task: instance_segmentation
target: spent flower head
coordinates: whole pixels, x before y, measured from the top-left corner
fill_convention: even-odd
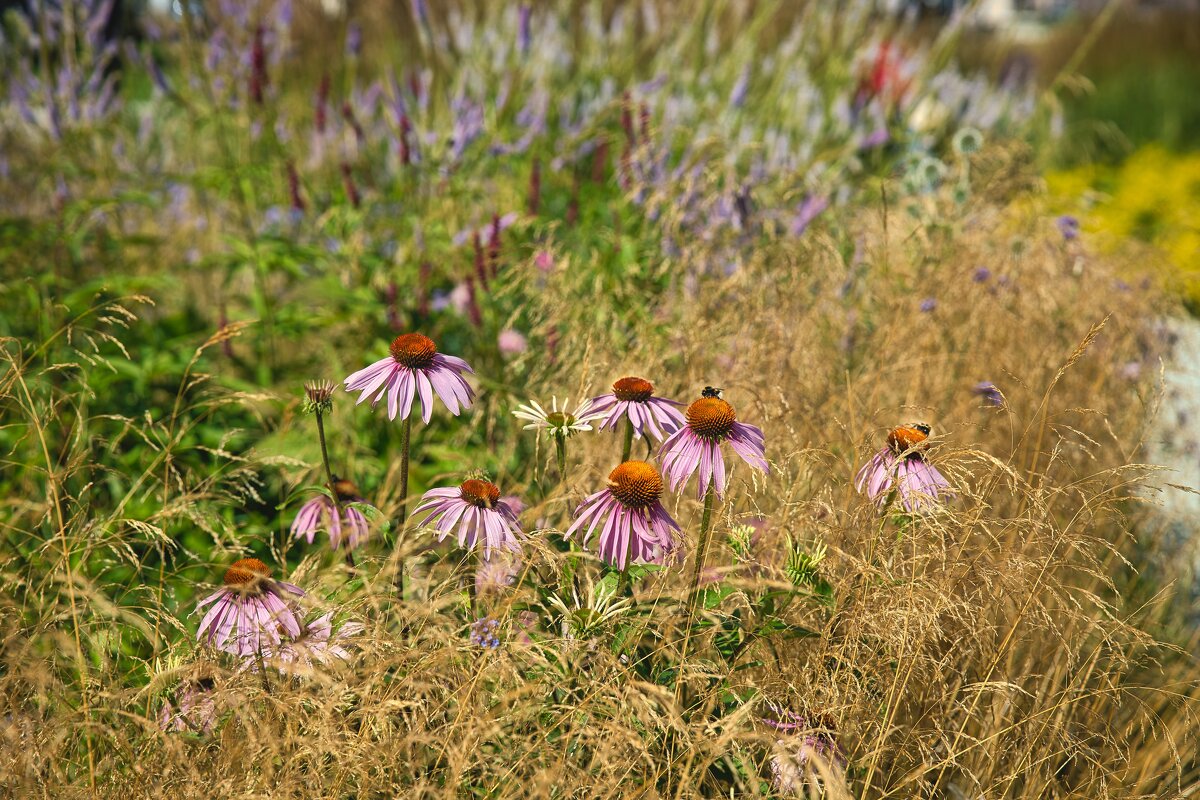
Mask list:
[[[336,386],[330,381],[322,379],[320,380],[306,382],[304,386],[305,398],[303,409],[305,413],[314,414],[325,414],[331,412],[333,405],[332,397]]]

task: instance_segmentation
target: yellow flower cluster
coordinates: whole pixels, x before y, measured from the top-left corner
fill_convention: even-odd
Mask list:
[[[1155,144],[1138,150],[1119,166],[1087,166],[1048,174],[1046,178],[1052,202],[1059,212],[1078,215],[1087,243],[1096,249],[1111,252],[1127,247],[1130,242],[1142,242],[1162,252],[1168,264],[1165,282],[1192,303],[1200,303],[1200,153],[1174,154]]]

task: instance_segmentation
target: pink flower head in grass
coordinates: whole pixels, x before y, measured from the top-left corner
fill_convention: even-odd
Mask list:
[[[276,648],[270,648],[263,654],[269,663],[283,672],[291,674],[311,674],[317,667],[328,665],[336,660],[349,661],[352,655],[346,646],[365,628],[360,622],[344,622],[335,633],[332,627],[332,610],[308,624],[297,638],[282,643]]]
[[[780,733],[769,764],[775,791],[783,795],[807,796],[807,791],[819,792],[822,773],[832,776],[840,773],[847,763],[836,739],[836,731],[831,720],[824,716],[811,720],[805,716],[771,704],[771,715],[763,718],[763,722]]]
[[[240,657],[254,656],[282,641],[281,632],[293,639],[301,634],[301,627],[287,595],[304,596],[304,591],[294,585],[271,579],[271,569],[259,559],[245,558],[234,562],[224,574],[224,587],[198,603],[196,611],[212,605],[200,623],[197,639]]]
[[[370,399],[374,408],[387,394],[388,419],[408,419],[412,409],[414,398],[419,397],[422,409],[422,419],[427,425],[431,418],[434,392],[456,417],[462,409],[469,408],[474,397],[473,391],[463,377],[464,373],[474,373],[469,365],[460,358],[439,353],[433,341],[422,334],[410,333],[396,337],[390,346],[390,355],[347,377],[344,382],[347,392],[361,392],[358,404]]]
[[[574,521],[565,533],[568,537],[578,531],[583,531],[581,544],[585,546],[596,528],[600,528],[598,555],[604,561],[622,571],[629,562],[661,564],[680,555],[680,546],[672,532],[681,530],[659,502],[664,486],[658,470],[651,464],[640,461],[627,461],[618,466],[608,475],[608,488],[587,497],[577,509]]]
[[[616,429],[623,418],[627,418],[632,425],[635,437],[640,439],[645,432],[660,442],[686,424],[683,415],[676,407],[683,405],[675,401],[653,396],[654,388],[652,383],[640,377],[624,377],[613,383],[613,393],[593,398],[589,407],[589,412],[606,415],[599,425],[599,429]]]
[[[897,491],[904,511],[910,513],[919,513],[936,508],[941,497],[954,495],[948,482],[940,472],[926,461],[923,451],[931,429],[925,423],[913,423],[895,428],[888,434],[886,447],[877,452],[857,473],[855,487],[878,505],[884,507]]]
[[[294,538],[304,538],[311,544],[319,530],[328,530],[331,548],[337,550],[344,542],[348,549],[355,549],[367,538],[369,527],[367,518],[360,510],[349,505],[363,500],[352,483],[334,476],[334,487],[342,504],[342,513],[337,515],[335,503],[326,494],[319,494],[301,507],[291,526],[291,533]]]
[[[176,696],[177,705],[168,700],[164,704],[159,716],[159,726],[164,732],[181,732],[210,733],[216,725],[218,714],[213,691],[216,683],[212,677],[204,676],[182,682]]]
[[[468,479],[457,487],[433,489],[425,493],[414,514],[429,511],[429,515],[423,524],[435,528],[440,542],[457,527],[457,541],[462,548],[472,550],[482,540],[483,558],[490,559],[493,550],[501,550],[519,554],[521,530],[517,517],[508,503],[500,501],[500,490],[495,484],[479,479]]]
[[[723,498],[726,487],[726,469],[720,446],[725,441],[749,465],[766,473],[770,471],[765,456],[763,432],[757,427],[737,422],[734,408],[722,398],[720,390],[707,386],[701,396],[688,407],[685,414],[686,424],[673,434],[663,443],[660,453],[664,471],[670,482],[672,491],[676,491],[699,469],[699,496],[703,498],[711,484],[714,488],[717,498]]]

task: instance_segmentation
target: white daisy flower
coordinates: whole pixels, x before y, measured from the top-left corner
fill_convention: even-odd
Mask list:
[[[524,426],[525,430],[544,430],[552,437],[565,439],[579,432],[593,430],[591,423],[602,418],[604,414],[591,411],[591,401],[585,399],[573,411],[569,411],[569,399],[564,398],[561,408],[556,397],[552,397],[552,403],[549,411],[535,401],[530,401],[528,405],[522,403],[513,413],[517,418],[529,422]]]

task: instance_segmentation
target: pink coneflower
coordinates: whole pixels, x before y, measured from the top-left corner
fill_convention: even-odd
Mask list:
[[[425,493],[414,514],[427,510],[431,512],[423,523],[438,530],[438,540],[443,541],[457,525],[457,539],[460,546],[470,551],[482,537],[484,559],[490,559],[493,549],[519,553],[521,530],[516,515],[507,503],[500,502],[500,490],[495,484],[479,479],[468,479],[457,487],[433,489]]]
[[[301,507],[291,526],[291,532],[294,538],[305,538],[311,545],[318,530],[328,530],[330,545],[336,551],[343,543],[343,530],[345,534],[344,542],[349,549],[354,549],[366,539],[368,532],[368,520],[360,510],[345,504],[360,502],[364,500],[349,481],[341,480],[334,476],[334,488],[342,505],[342,513],[338,515],[336,506],[327,494],[319,494]]]
[[[671,532],[681,530],[659,502],[664,488],[661,476],[653,465],[640,461],[627,461],[616,467],[608,476],[608,488],[587,497],[577,509],[575,520],[566,532],[566,537],[586,527],[581,543],[585,546],[593,531],[602,523],[598,553],[601,559],[622,571],[629,562],[662,563],[679,555],[679,545]]]
[[[861,468],[855,479],[855,487],[878,505],[885,506],[892,496],[893,491],[898,491],[903,508],[910,513],[917,513],[934,508],[942,495],[953,495],[948,482],[940,472],[927,463],[922,453],[931,428],[922,422],[896,427],[888,434],[886,447],[877,452],[868,463]]]
[[[332,610],[308,624],[297,638],[284,642],[278,647],[264,651],[264,658],[281,671],[293,674],[311,673],[317,666],[327,665],[335,660],[350,661],[351,655],[345,646],[364,629],[363,624],[355,622],[344,622],[335,634],[332,627]]]
[[[176,696],[177,706],[169,700],[165,701],[159,716],[159,726],[164,732],[193,732],[206,734],[212,732],[218,717],[215,699],[212,693],[216,683],[212,677],[205,676],[185,681],[180,686]]]
[[[220,649],[240,657],[254,656],[266,648],[281,643],[281,631],[293,638],[300,635],[301,627],[285,593],[303,597],[304,593],[298,586],[271,579],[271,569],[259,559],[247,558],[233,562],[224,575],[224,587],[198,603],[196,610],[212,605],[201,621],[197,637]]]
[[[653,396],[654,388],[652,383],[640,377],[624,377],[613,383],[613,393],[594,397],[588,410],[592,413],[606,415],[598,425],[599,429],[616,429],[622,418],[627,418],[633,430],[635,437],[640,439],[644,431],[659,441],[676,432],[685,424],[684,416],[676,407],[683,405],[679,402]]]
[[[836,740],[836,733],[832,721],[825,717],[814,720],[771,704],[771,715],[762,721],[783,735],[777,739],[769,765],[774,789],[781,795],[807,796],[807,791],[819,791],[820,773],[838,774],[846,765],[846,759]]]
[[[747,464],[766,473],[770,471],[765,456],[763,432],[757,427],[737,422],[734,408],[722,398],[719,390],[707,386],[700,397],[688,407],[685,414],[686,424],[668,438],[663,444],[660,453],[664,471],[670,482],[672,491],[676,491],[699,469],[699,496],[704,497],[711,484],[718,498],[723,497],[726,486],[726,473],[720,445],[727,441],[732,448]]]
[[[402,420],[409,417],[415,397],[420,396],[423,422],[428,423],[432,415],[434,391],[438,395],[451,413],[458,416],[460,409],[469,408],[475,394],[461,375],[474,372],[465,361],[459,358],[439,353],[433,341],[424,335],[409,332],[395,338],[390,347],[390,356],[374,363],[346,378],[344,382],[347,392],[361,392],[358,405],[370,398],[374,408],[386,394],[388,398],[388,417],[394,421],[398,413]]]

